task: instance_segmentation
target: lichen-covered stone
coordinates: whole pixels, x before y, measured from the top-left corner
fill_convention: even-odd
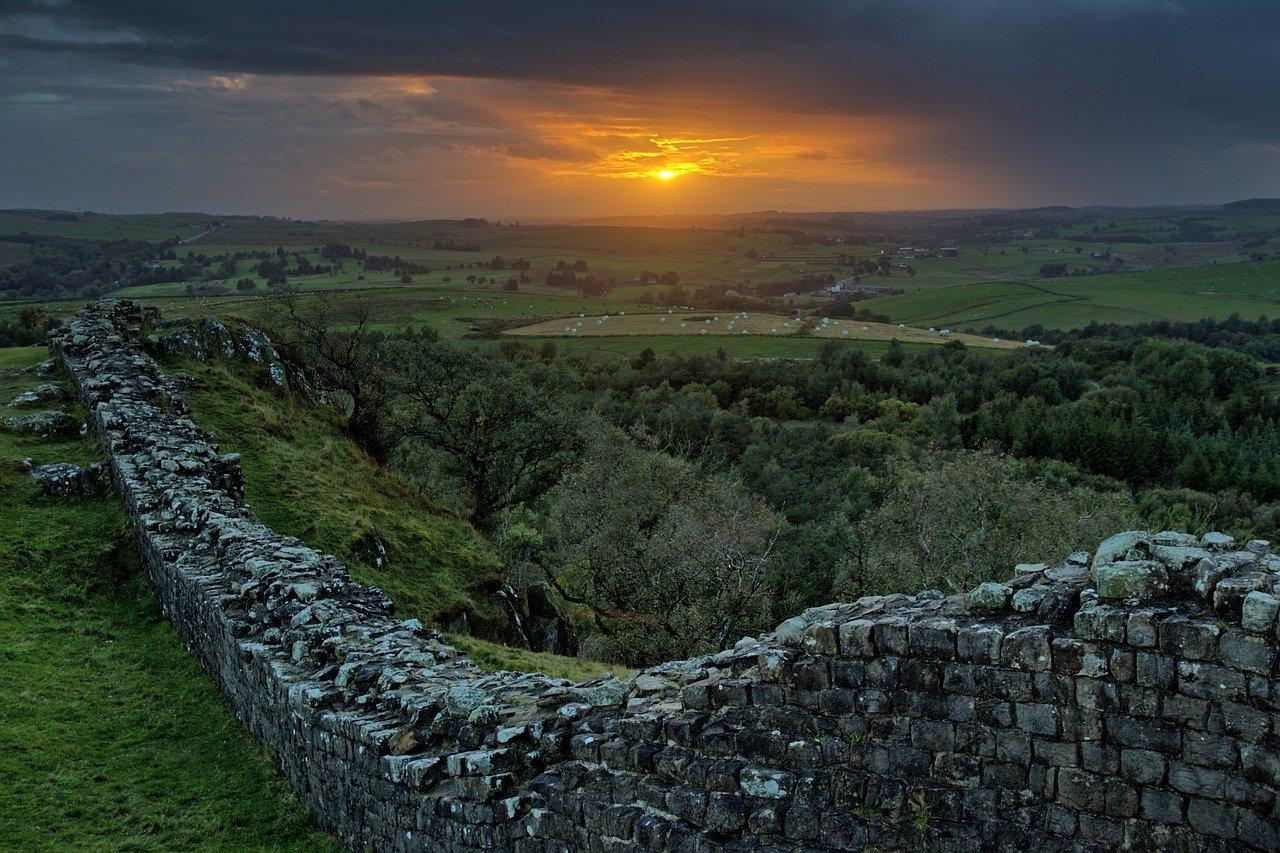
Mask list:
[[[1270,593],[1255,590],[1250,592],[1243,601],[1242,610],[1242,626],[1247,630],[1259,632],[1269,632],[1274,628],[1280,608],[1280,599]]]
[[[40,407],[65,402],[71,397],[61,386],[47,383],[42,384],[16,395],[9,403],[9,407],[20,408],[27,408]]]
[[[29,468],[29,474],[46,494],[62,497],[86,494],[96,489],[99,482],[98,471],[69,463],[53,463]]]
[[[1012,594],[1012,590],[1008,585],[994,582],[984,582],[969,592],[966,596],[966,601],[970,608],[977,610],[998,611],[1006,608]]]
[[[1163,563],[1153,560],[1122,560],[1093,566],[1092,576],[1099,596],[1104,599],[1127,599],[1144,600],[1161,596],[1168,591],[1168,571]]]
[[[206,357],[206,350],[202,342],[188,329],[183,328],[171,332],[161,337],[158,342],[158,346],[161,352],[172,358],[181,358],[202,359]]]
[[[1044,584],[1037,584],[1013,593],[1012,606],[1015,611],[1025,613],[1035,612],[1051,590],[1051,586]]]
[[[1098,567],[1119,561],[1142,560],[1150,555],[1153,542],[1149,534],[1143,531],[1126,531],[1112,536],[1100,543],[1093,556],[1092,567],[1096,572]]]
[[[1213,550],[1231,550],[1235,548],[1236,540],[1231,536],[1217,532],[1208,532],[1201,539],[1201,545],[1206,548]]]
[[[32,435],[45,439],[64,438],[79,435],[82,423],[61,410],[47,411],[9,417],[5,422],[5,427],[14,432]]]

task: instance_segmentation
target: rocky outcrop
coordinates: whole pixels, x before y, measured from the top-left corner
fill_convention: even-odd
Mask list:
[[[1047,849],[1276,849],[1280,844],[1277,791],[1280,781],[1280,693],[1276,680],[1277,561],[1263,542],[1239,548],[1227,538],[1129,532],[1054,566],[1020,565],[1005,584],[985,584],[967,596],[883,596],[814,609],[715,655],[660,665],[632,677],[576,683],[534,674],[485,673],[420,623],[398,620],[382,592],[354,583],[340,562],[261,526],[238,496],[238,465],[190,421],[176,387],[132,344],[144,315],[132,302],[93,304],[51,338],[84,401],[132,520],[141,554],[166,613],[318,820],[354,847],[390,850]]]
[[[186,358],[202,360],[212,357],[227,358],[241,358],[263,367],[263,377],[278,390],[290,390],[316,402],[323,402],[323,395],[316,393],[314,381],[305,367],[298,365],[287,365],[266,334],[260,330],[249,326],[226,324],[211,315],[197,320],[183,320],[165,323],[165,327],[173,327],[171,331],[152,334],[145,342],[153,351],[170,358]]]
[[[7,418],[4,423],[9,430],[17,433],[32,435],[43,439],[64,438],[80,435],[82,423],[62,410],[50,410],[15,416]]]
[[[45,494],[57,497],[64,497],[88,494],[97,489],[100,481],[100,465],[96,463],[87,469],[71,463],[52,463],[38,466],[30,459],[24,461],[30,476],[40,487]]]
[[[50,404],[62,403],[69,399],[67,392],[59,385],[47,383],[39,385],[16,396],[9,402],[9,406],[16,408],[38,408]]]

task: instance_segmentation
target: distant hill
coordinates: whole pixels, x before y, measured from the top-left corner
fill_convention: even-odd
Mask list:
[[[1222,205],[1223,210],[1256,212],[1260,211],[1273,212],[1280,212],[1280,198],[1250,198],[1227,203]]]

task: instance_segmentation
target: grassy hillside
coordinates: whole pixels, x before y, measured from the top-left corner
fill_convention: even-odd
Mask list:
[[[20,460],[88,462],[98,454],[91,441],[43,442],[0,431],[0,720],[0,848],[40,850],[337,849],[336,843],[314,825],[262,751],[250,740],[216,689],[166,621],[127,541],[125,518],[114,495],[59,500],[40,495],[20,466]],[[0,418],[14,414],[2,404],[40,380],[18,370],[46,358],[43,348],[0,349]]]
[[[488,593],[498,584],[500,564],[486,541],[466,522],[456,518],[390,472],[379,468],[341,433],[337,417],[328,410],[290,401],[256,386],[246,367],[236,362],[212,363],[185,362],[177,366],[196,377],[202,388],[188,396],[198,423],[215,431],[221,448],[241,453],[246,483],[246,500],[260,518],[275,530],[298,537],[313,547],[342,557],[358,581],[380,587],[396,602],[398,614],[442,626],[464,608],[472,612],[473,625],[498,616],[488,608]],[[568,677],[587,677],[608,668],[596,662],[529,652],[465,637],[454,638],[486,668],[540,671]],[[385,564],[376,565],[376,542],[385,549]]]
[[[246,499],[262,521],[275,530],[298,537],[318,549],[339,555],[352,566],[361,581],[378,586],[394,598],[401,613],[430,623],[446,619],[478,599],[497,582],[498,563],[487,544],[465,523],[447,514],[397,478],[381,470],[340,433],[337,420],[324,410],[295,405],[256,387],[235,365],[186,362],[178,366],[198,379],[203,389],[188,396],[198,423],[215,431],[221,448],[241,453],[246,482]],[[378,541],[386,550],[386,568],[376,568],[374,558]]]

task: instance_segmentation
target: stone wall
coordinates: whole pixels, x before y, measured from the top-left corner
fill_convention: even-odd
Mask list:
[[[84,400],[135,528],[142,559],[170,619],[319,821],[352,846],[382,850],[881,849],[1279,848],[1280,692],[1276,680],[1276,586],[1280,562],[1263,542],[1238,548],[1228,537],[1124,533],[1057,566],[1020,565],[1008,584],[985,584],[966,596],[887,596],[810,610],[767,635],[709,657],[660,665],[628,679],[575,683],[539,675],[485,672],[415,621],[399,621],[382,592],[355,584],[339,561],[262,527],[242,502],[238,464],[189,420],[177,384],[135,347],[144,312],[133,302],[110,301],[86,307],[51,343]]]

